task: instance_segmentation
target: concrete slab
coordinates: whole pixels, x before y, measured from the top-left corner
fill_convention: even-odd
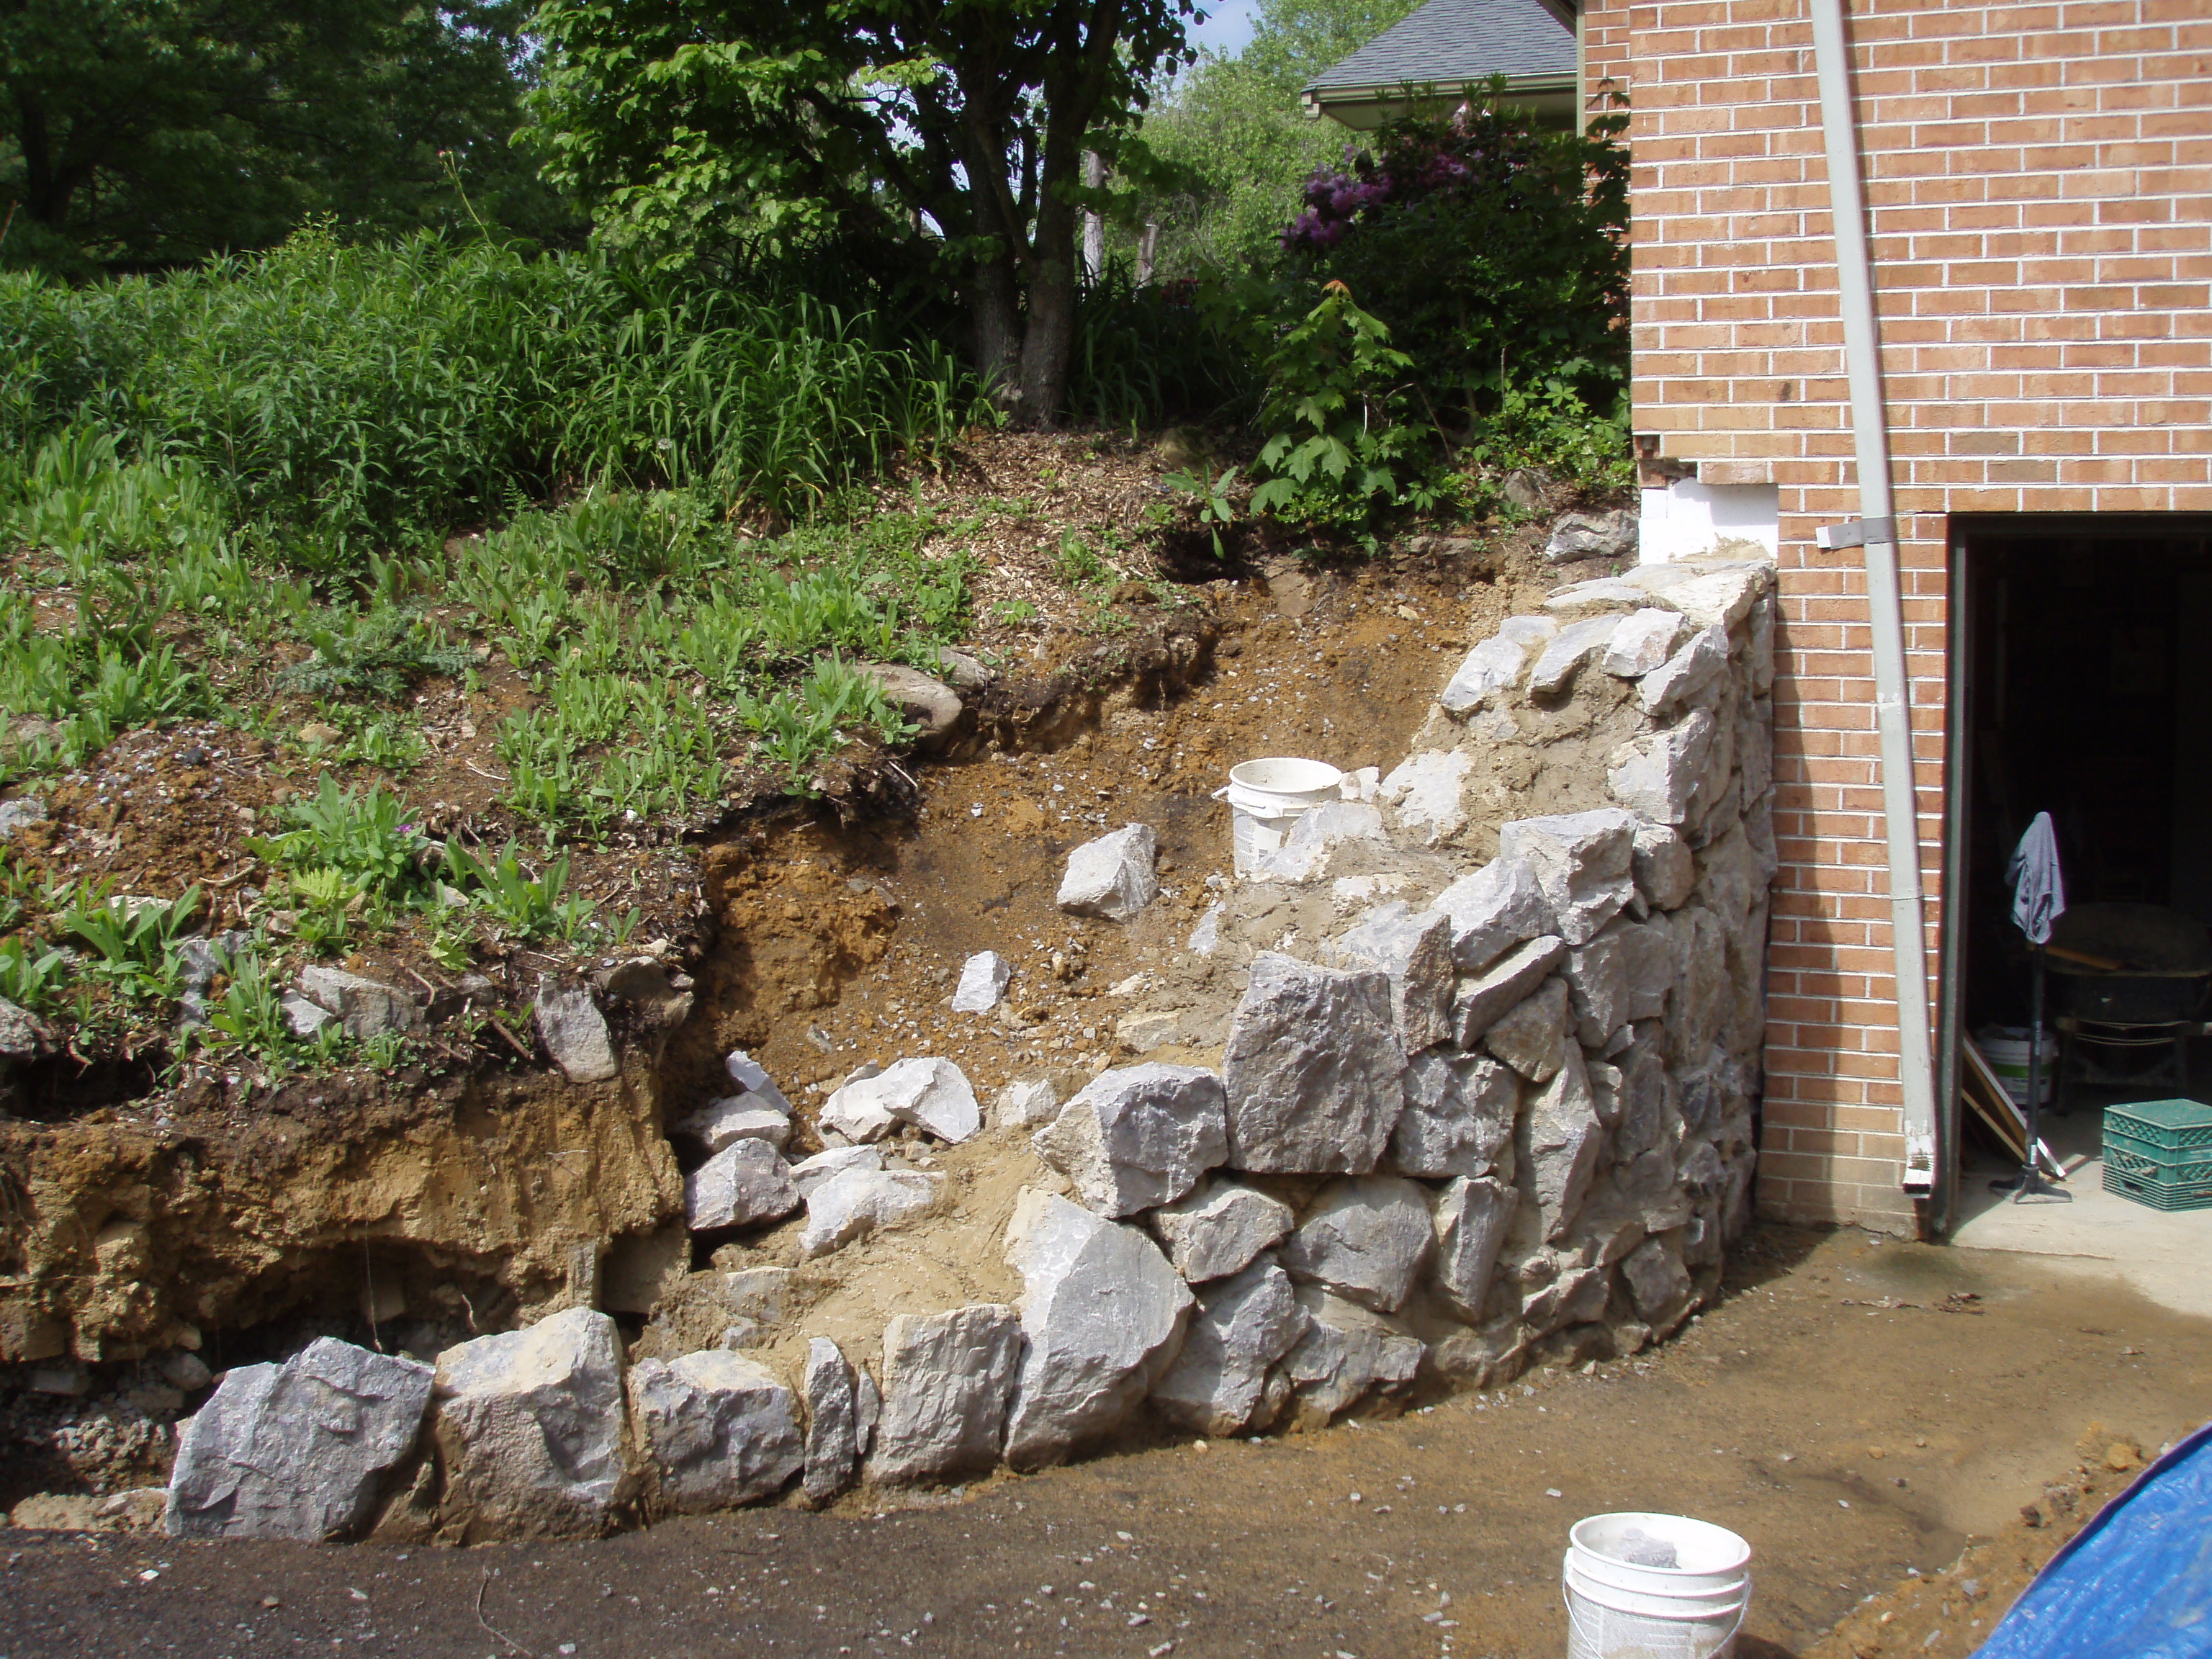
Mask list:
[[[2158,1211],[2104,1189],[2101,1151],[2102,1110],[2100,1106],[2045,1121],[2043,1138],[2066,1170],[2070,1203],[2037,1198],[2022,1203],[1989,1190],[1989,1181],[2011,1172],[1985,1155],[1972,1162],[1961,1179],[1960,1221],[1949,1242],[1960,1249],[2029,1255],[2045,1258],[2054,1269],[2074,1275],[2118,1281],[2165,1308],[2185,1314],[2212,1318],[2212,1209],[2173,1212]]]

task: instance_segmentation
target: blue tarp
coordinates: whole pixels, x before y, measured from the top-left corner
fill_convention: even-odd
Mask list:
[[[2049,1562],[1979,1651],[1976,1659],[2204,1659],[2212,1655],[2212,1425],[2207,1425],[2159,1460]]]

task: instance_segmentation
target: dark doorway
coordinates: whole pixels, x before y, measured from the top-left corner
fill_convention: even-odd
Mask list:
[[[1960,1036],[2026,1028],[2030,1002],[2029,952],[2012,916],[2006,872],[2011,853],[2037,811],[2049,811],[2057,831],[2069,908],[2112,906],[2106,914],[2212,926],[2212,520],[2194,514],[1962,516],[1952,526],[1950,754],[1947,849],[1944,1007],[1945,1167],[1953,1183],[1981,1148],[1956,1103]],[[2091,1071],[2106,1079],[2063,1101],[2082,1113],[2130,1093],[2124,1079],[2142,1075],[2137,1098],[2185,1093],[2169,1081],[2182,1063],[2198,1097],[2212,1081],[2212,1054],[2201,1039],[2179,1048],[2152,1042],[2140,1052],[2080,1049],[2071,1076]],[[2057,997],[2046,1024],[2065,1011]]]

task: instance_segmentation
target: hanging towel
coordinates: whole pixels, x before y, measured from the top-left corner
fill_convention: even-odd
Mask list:
[[[2013,918],[2031,942],[2039,945],[2048,944],[2054,921],[2066,908],[2057,842],[2050,814],[2039,811],[2020,842],[2008,866],[2007,878],[2014,886]]]

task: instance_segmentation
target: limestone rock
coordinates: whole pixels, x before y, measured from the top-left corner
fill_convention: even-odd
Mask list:
[[[1569,513],[1556,520],[1543,551],[1544,559],[1555,564],[1594,558],[1616,559],[1633,556],[1638,548],[1638,517],[1623,509],[1595,514]]]
[[[1219,927],[1226,908],[1220,901],[1215,901],[1208,905],[1186,941],[1186,948],[1191,954],[1202,957],[1211,957],[1220,946]]]
[[[674,1513],[696,1513],[737,1506],[774,1496],[801,1469],[805,1458],[791,1390],[760,1364],[732,1352],[711,1349],[686,1354],[671,1361],[643,1359],[630,1372],[630,1395],[641,1449],[657,1474],[659,1505]]]
[[[313,1001],[296,989],[288,989],[280,995],[279,1006],[289,1029],[295,1036],[311,1041],[319,1036],[323,1029],[333,1023],[337,1017]],[[4,1045],[0,1043],[0,1052],[4,1052]]]
[[[1626,906],[1634,890],[1631,872],[1637,821],[1632,814],[1617,809],[1601,809],[1506,823],[1500,830],[1501,854],[1526,860],[1553,908],[1558,933],[1570,946],[1585,943]]]
[[[1570,952],[1564,975],[1571,993],[1576,1036],[1587,1048],[1603,1049],[1614,1032],[1635,1018],[1652,1017],[1663,1010],[1664,983],[1656,1006],[1634,995],[1629,972],[1632,964],[1649,969],[1664,963],[1664,955],[1636,949],[1630,940],[1656,937],[1650,931],[1620,919],[1588,944]],[[1639,1015],[1637,1010],[1640,1003],[1650,1012]]]
[[[1488,1051],[1534,1084],[1548,1081],[1561,1064],[1562,1041],[1566,1038],[1569,991],[1563,980],[1553,976],[1491,1025],[1482,1040]]]
[[[1296,1219],[1290,1207],[1255,1188],[1218,1180],[1179,1200],[1154,1211],[1148,1222],[1163,1243],[1171,1263],[1188,1283],[1198,1284],[1238,1273],[1289,1233]]]
[[[1672,727],[1648,734],[1615,750],[1608,760],[1607,781],[1614,799],[1632,811],[1656,823],[1679,827],[1689,819],[1693,801],[1712,756],[1715,720],[1705,710],[1694,710]]]
[[[1511,1185],[1493,1178],[1453,1180],[1438,1196],[1434,1218],[1436,1244],[1432,1278],[1438,1291],[1449,1304],[1469,1320],[1480,1321],[1503,1243],[1517,1206],[1518,1194]]]
[[[788,1116],[792,1114],[790,1103],[764,1069],[744,1050],[733,1050],[726,1056],[725,1069],[740,1091],[755,1095]]]
[[[1495,635],[1475,646],[1445,686],[1438,702],[1447,714],[1460,718],[1483,706],[1493,695],[1515,689],[1528,662],[1528,650],[1522,643]]]
[[[1680,616],[1668,610],[1644,608],[1620,620],[1607,642],[1600,664],[1605,672],[1620,678],[1638,678],[1660,666],[1673,652],[1685,628]]]
[[[1474,1049],[1501,1016],[1518,1005],[1565,958],[1568,945],[1558,936],[1547,934],[1529,940],[1472,978],[1462,981],[1455,993],[1451,1018],[1454,1044],[1463,1049]]]
[[[39,1018],[10,1001],[0,998],[0,1060],[21,1063],[40,1058],[54,1051],[57,1040],[52,1028]]]
[[[1060,1462],[1074,1449],[1111,1431],[1141,1401],[1180,1350],[1194,1298],[1152,1240],[1138,1229],[1105,1219],[1060,1197],[1033,1190],[1024,1191],[1009,1226],[1006,1255],[1025,1280],[1020,1313],[1024,1349],[1007,1429],[1005,1455],[1016,1468],[1035,1468]]]
[[[1701,860],[1698,881],[1693,896],[1718,919],[1724,937],[1734,938],[1741,935],[1753,912],[1766,896],[1768,878],[1742,824],[1737,823],[1705,848]]]
[[[1695,855],[1677,830],[1665,824],[1644,824],[1638,827],[1633,842],[1632,872],[1636,885],[1653,909],[1674,910],[1687,899],[1694,885],[1697,872]]]
[[[1416,1055],[1408,1066],[1404,1087],[1407,1104],[1395,1130],[1390,1146],[1390,1166],[1400,1174],[1426,1178],[1481,1176],[1489,1173],[1512,1135],[1520,1084],[1511,1069],[1488,1058],[1434,1048]]]
[[[1224,1095],[1220,1079],[1202,1068],[1148,1063],[1105,1072],[1073,1096],[1031,1143],[1041,1158],[1070,1179],[1081,1202],[1103,1216],[1122,1217],[1180,1199],[1228,1152]]]
[[[1729,629],[1744,621],[1772,580],[1771,568],[1757,562],[1715,562],[1699,567],[1699,573],[1665,587],[1662,601],[1678,610],[1697,627]]]
[[[1417,1376],[1425,1349],[1421,1340],[1388,1320],[1315,1284],[1297,1286],[1297,1300],[1309,1318],[1304,1332],[1282,1364],[1296,1388],[1299,1427],[1319,1427],[1377,1389],[1395,1389],[1411,1384]]]
[[[872,1145],[831,1148],[810,1157],[792,1166],[789,1176],[804,1198],[810,1198],[817,1188],[849,1169],[878,1172],[884,1168],[882,1151]]]
[[[1608,613],[1572,621],[1544,648],[1529,673],[1528,690],[1532,696],[1553,696],[1565,690],[1584,663],[1604,650],[1619,625],[1617,617]]]
[[[735,1140],[684,1179],[686,1223],[694,1233],[748,1226],[779,1219],[800,1209],[804,1201],[778,1149],[768,1140],[750,1138]]]
[[[433,1368],[323,1337],[284,1363],[240,1366],[228,1371],[200,1411],[181,1425],[166,1501],[165,1526],[171,1536],[285,1539],[313,1543],[353,1535],[373,1517],[384,1475],[412,1451],[429,1402]]]
[[[957,1145],[973,1137],[981,1127],[981,1111],[965,1074],[950,1060],[932,1057],[902,1060],[877,1075],[846,1084],[833,1094],[820,1115],[820,1123],[853,1141],[864,1143],[880,1139],[896,1122],[908,1122],[942,1140]]]
[[[1058,1114],[1060,1105],[1053,1085],[1048,1079],[1036,1078],[1009,1083],[995,1098],[993,1111],[994,1127],[1002,1131],[1031,1128],[1050,1122]]]
[[[1511,948],[1553,930],[1551,906],[1528,864],[1518,859],[1500,858],[1446,887],[1430,908],[1448,916],[1452,925],[1452,951],[1455,965],[1463,971],[1481,971]]]
[[[812,1261],[878,1232],[903,1225],[938,1206],[946,1185],[943,1175],[915,1171],[890,1171],[852,1166],[816,1186],[805,1198],[807,1217],[799,1247],[799,1260]]]
[[[1280,1260],[1294,1279],[1317,1283],[1378,1312],[1394,1312],[1404,1303],[1434,1246],[1431,1222],[1424,1189],[1407,1179],[1388,1176],[1365,1176],[1331,1182],[1283,1247]]]
[[[1389,837],[1379,810],[1372,805],[1345,800],[1322,802],[1298,818],[1280,847],[1260,852],[1249,872],[1255,878],[1302,883],[1314,878],[1331,868],[1339,848],[1361,845],[1388,848]]]
[[[761,1097],[749,1092],[715,1099],[671,1126],[670,1135],[695,1141],[713,1155],[743,1139],[760,1139],[780,1150],[787,1144],[792,1129],[787,1112],[779,1110]]]
[[[1203,1290],[1178,1357],[1153,1388],[1152,1398],[1168,1419],[1203,1436],[1234,1434],[1252,1424],[1265,1396],[1267,1372],[1302,1336],[1307,1321],[1295,1297],[1290,1279],[1273,1260],[1262,1260]]]
[[[1451,919],[1440,910],[1413,912],[1401,902],[1377,906],[1364,921],[1324,951],[1334,967],[1377,969],[1389,975],[1394,1016],[1405,1051],[1413,1053],[1444,1040],[1449,1035],[1449,1015],[1455,984]]]
[[[1686,1305],[1694,1285],[1670,1238],[1653,1237],[1630,1253],[1623,1261],[1623,1274],[1639,1316],[1656,1328]]]
[[[1238,1169],[1275,1173],[1364,1173],[1376,1168],[1404,1103],[1401,1081],[1407,1060],[1391,1014],[1389,978],[1377,970],[1329,970],[1270,951],[1254,959],[1246,990],[1233,1017],[1224,1056],[1230,1164]]]
[[[302,969],[298,989],[310,1000],[341,1019],[346,1034],[357,1039],[367,1039],[391,1033],[414,1033],[424,1029],[424,1013],[409,994],[396,988],[334,968],[316,964]],[[589,1001],[588,990],[580,994]]]
[[[1576,582],[1553,591],[1543,602],[1546,612],[1562,618],[1581,618],[1601,613],[1617,614],[1648,602],[1648,596],[1634,584],[1617,578],[1604,578]]]
[[[1382,780],[1378,798],[1393,807],[1401,830],[1431,848],[1449,840],[1466,826],[1467,816],[1463,796],[1466,780],[1474,765],[1473,756],[1455,750],[1427,750],[1409,757]]]
[[[1567,1326],[1591,1322],[1602,1315],[1608,1299],[1610,1270],[1601,1266],[1591,1266],[1565,1270],[1548,1283],[1524,1296],[1522,1321],[1534,1333],[1541,1336]]]
[[[17,831],[29,825],[43,822],[47,815],[44,801],[34,796],[21,796],[0,804],[0,841],[11,840]]]
[[[985,951],[967,957],[951,1002],[952,1012],[980,1014],[992,1012],[1003,998],[1011,976],[1011,967],[997,951]]]
[[[917,746],[927,751],[942,746],[958,724],[964,708],[961,699],[951,688],[906,665],[865,663],[857,667],[858,675],[874,683],[885,698],[920,727],[915,739]]]
[[[1725,672],[1730,652],[1727,629],[1717,624],[1700,629],[1661,666],[1647,673],[1638,683],[1638,696],[1646,714],[1661,717],[1701,694]]]
[[[1536,1196],[1541,1209],[1545,1237],[1554,1241],[1565,1237],[1581,1208],[1604,1151],[1604,1138],[1580,1046],[1571,1038],[1562,1038],[1560,1067],[1531,1104],[1525,1119],[1528,1140],[1527,1168],[1531,1171]]]
[[[624,1437],[621,1335],[611,1317],[577,1307],[523,1329],[481,1337],[445,1351],[437,1361],[435,1427],[452,1490],[493,1530],[502,1535],[589,1535],[604,1530],[632,1488]]]
[[[900,1315],[890,1320],[884,1336],[881,1407],[866,1471],[875,1483],[893,1484],[988,1468],[999,1461],[1023,1340],[1020,1323],[1012,1307],[986,1303],[927,1316]]]
[[[860,1453],[854,1370],[835,1342],[826,1338],[811,1338],[803,1382],[808,1423],[805,1444],[803,1490],[807,1499],[817,1505],[828,1503],[851,1485],[856,1475]]]
[[[1072,914],[1125,922],[1141,912],[1158,896],[1158,885],[1154,872],[1158,841],[1150,825],[1133,823],[1077,848],[1069,856],[1056,901],[1060,908]]]

